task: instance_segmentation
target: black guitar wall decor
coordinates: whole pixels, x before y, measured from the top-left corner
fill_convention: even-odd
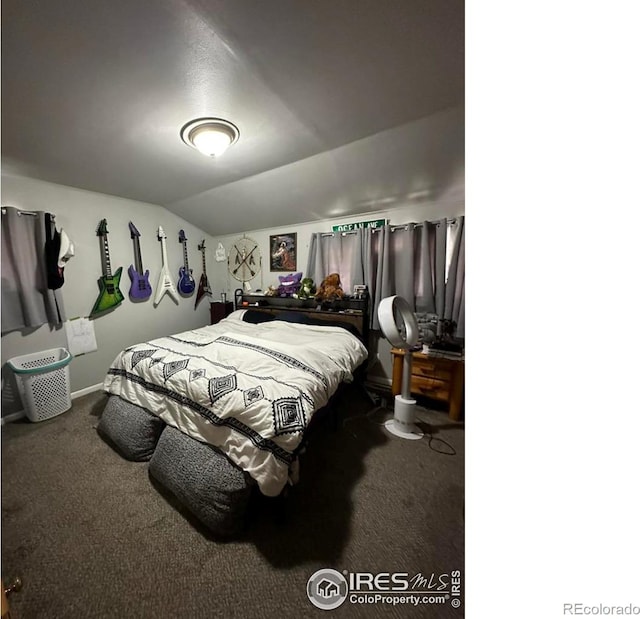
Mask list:
[[[203,240],[201,244],[198,245],[198,249],[202,254],[202,259],[203,271],[199,283],[194,309],[197,307],[202,298],[206,295],[211,296],[212,292],[209,284],[206,272],[206,253],[205,240]]]

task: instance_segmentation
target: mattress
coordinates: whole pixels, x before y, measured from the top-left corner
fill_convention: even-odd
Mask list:
[[[287,482],[305,431],[315,412],[325,406],[341,382],[351,382],[355,370],[367,357],[366,348],[358,338],[341,327],[289,323],[278,320],[256,324],[242,321],[245,310],[238,310],[216,324],[134,345],[119,353],[109,369],[104,382],[105,391],[144,408],[168,424],[197,440],[217,447],[235,464],[255,479],[262,493],[268,496],[277,496]]]

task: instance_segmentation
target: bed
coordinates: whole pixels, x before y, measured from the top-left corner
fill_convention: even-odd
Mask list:
[[[354,329],[353,312],[344,320],[340,314],[319,319],[308,312],[262,312],[237,309],[219,323],[131,346],[119,353],[109,369],[102,388],[110,395],[97,429],[129,460],[150,460],[150,474],[215,533],[235,532],[253,485],[265,496],[277,496],[296,479],[298,455],[313,416],[327,405],[342,383],[349,382],[368,356],[362,337],[363,329]]]

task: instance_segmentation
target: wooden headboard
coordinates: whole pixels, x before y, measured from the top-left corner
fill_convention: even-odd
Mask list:
[[[360,299],[344,299],[331,304],[313,307],[303,307],[301,302],[296,299],[288,299],[276,297],[267,297],[260,295],[238,294],[235,298],[235,309],[248,309],[276,316],[285,313],[298,313],[303,314],[313,320],[349,325],[355,328],[364,344],[368,349],[369,323],[368,298]]]

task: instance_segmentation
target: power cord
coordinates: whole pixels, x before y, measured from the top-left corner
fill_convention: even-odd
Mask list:
[[[365,414],[358,415],[344,419],[341,426],[345,427],[348,422],[364,418],[371,423],[378,426],[384,426],[385,422],[393,417],[393,413],[388,410],[386,400],[384,397],[379,396],[371,399],[379,400],[379,404]],[[431,450],[443,455],[452,456],[458,455],[455,448],[449,443],[443,439],[436,437],[429,431],[423,429],[425,435],[428,439],[426,443]],[[382,422],[375,421],[372,417],[379,412],[384,410],[385,416]],[[417,419],[429,428],[432,427],[427,420],[418,414]],[[440,443],[448,448],[448,450],[439,449],[432,445],[435,442]],[[349,433],[356,439],[359,437],[353,432]]]
[[[434,451],[443,455],[447,455],[452,456],[457,455],[455,448],[449,443],[443,439],[438,437],[434,437],[430,431],[424,430],[425,434],[428,438],[427,446]],[[443,451],[432,446],[432,442],[436,441],[441,443],[447,447],[451,451]],[[420,412],[424,412],[424,408],[423,410],[418,412],[416,416],[417,419],[424,424],[429,428],[431,428],[431,426],[425,418],[420,416]]]

